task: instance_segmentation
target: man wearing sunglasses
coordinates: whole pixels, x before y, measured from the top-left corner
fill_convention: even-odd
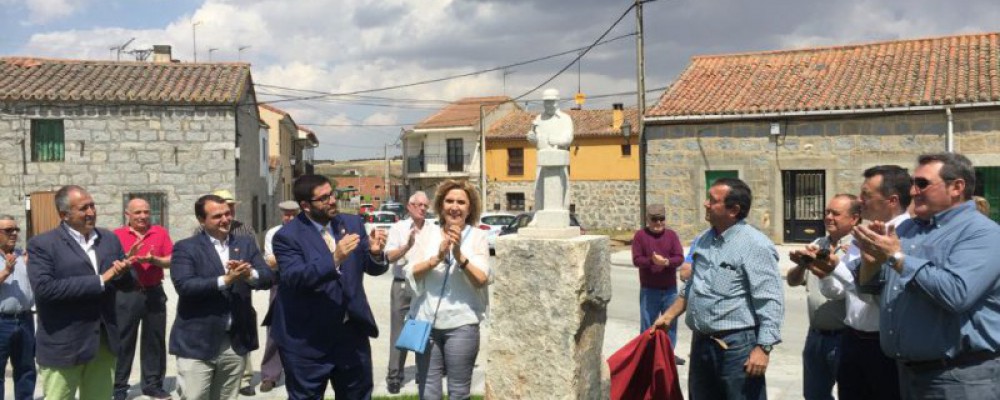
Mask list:
[[[971,198],[976,184],[975,170],[969,159],[958,153],[921,154],[911,185],[914,218],[894,227],[875,221],[855,229],[854,235],[858,240],[863,254],[859,279],[868,288],[879,290],[880,296],[881,349],[895,360],[899,371],[899,386],[903,398],[948,398],[999,399],[1000,372],[1000,264],[1000,227],[977,211]]]
[[[632,263],[639,269],[640,289],[641,330],[646,331],[660,315],[664,311],[677,299],[677,269],[684,261],[684,251],[677,234],[666,226],[665,208],[663,204],[652,204],[647,207],[646,226],[635,233],[632,242]],[[672,346],[676,346],[676,325],[672,325],[668,331]],[[683,365],[685,361],[677,356],[675,360],[678,365]]]
[[[9,358],[12,368],[14,384],[14,399],[22,399],[33,398],[36,380],[35,355],[35,333],[33,312],[34,298],[28,279],[24,251],[16,247],[20,230],[14,217],[7,215],[0,215],[0,258],[5,262],[0,272],[0,370],[5,370]],[[0,375],[0,386],[4,378]]]

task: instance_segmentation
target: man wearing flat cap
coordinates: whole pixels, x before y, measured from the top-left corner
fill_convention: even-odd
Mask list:
[[[270,336],[269,330],[261,365],[261,392],[269,392],[274,388],[282,373],[281,363],[276,346]],[[282,214],[282,223],[271,228],[265,233],[264,258],[266,263],[275,273],[275,277],[279,276],[279,267],[273,249],[273,238],[283,225],[295,218],[301,209],[295,201],[282,201],[278,206]],[[278,278],[270,288],[270,304],[272,304],[278,292]],[[265,319],[265,325],[269,325],[269,321]]]
[[[666,226],[665,208],[663,204],[650,204],[646,211],[646,226],[636,232],[632,241],[632,263],[639,269],[640,289],[641,330],[646,331],[652,326],[654,321],[674,302],[677,296],[677,269],[684,261],[683,248],[677,234]],[[668,332],[673,347],[676,343],[676,326],[671,326]],[[683,364],[684,360],[678,357],[676,360],[677,364]]]

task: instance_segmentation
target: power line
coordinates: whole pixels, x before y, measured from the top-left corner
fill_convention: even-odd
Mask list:
[[[315,100],[330,97],[339,97],[393,90],[462,78],[525,65],[565,55],[584,51],[575,58],[574,62],[587,52],[594,47],[629,37],[634,36],[634,31],[605,41],[600,41],[610,32],[610,28],[594,43],[588,46],[565,51],[558,53],[512,64],[461,74],[421,81],[378,88],[368,89],[339,93],[324,92],[305,89],[299,89],[272,85],[256,84],[262,86],[311,93],[316,93],[316,95],[259,102],[259,104],[272,104],[281,102]],[[613,28],[623,18],[619,18],[612,27]]]
[[[532,89],[514,98],[514,100],[519,100],[534,92],[542,87],[546,85],[559,76],[575,64],[593,48],[599,44],[631,11],[635,6],[635,4],[631,4],[621,15],[603,34],[599,36],[595,42],[581,51],[572,61],[557,72],[551,77]],[[635,35],[635,33],[631,33],[627,35],[630,36]]]

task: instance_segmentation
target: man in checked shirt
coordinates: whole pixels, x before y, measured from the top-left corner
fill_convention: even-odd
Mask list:
[[[780,342],[780,328],[784,312],[782,282],[778,268],[778,255],[772,242],[763,234],[745,221],[751,207],[752,195],[750,188],[741,180],[734,178],[721,178],[712,183],[705,203],[706,219],[712,227],[693,244],[692,276],[673,305],[658,318],[655,325],[664,329],[670,326],[679,315],[687,311],[686,322],[692,332],[691,358],[688,383],[690,399],[766,399],[765,373],[773,346]]]

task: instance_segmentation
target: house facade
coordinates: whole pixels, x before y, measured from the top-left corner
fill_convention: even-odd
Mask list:
[[[639,225],[639,168],[636,136],[623,136],[622,124],[625,120],[631,128],[638,125],[636,109],[620,110],[564,110],[574,122],[574,139],[569,148],[570,156],[570,208],[586,229],[636,229]],[[534,209],[534,182],[537,172],[537,149],[526,138],[538,113],[514,110],[489,127],[486,144],[487,198],[484,202],[484,209],[520,212]]]
[[[0,168],[7,172],[0,179],[0,212],[20,218],[32,236],[58,225],[53,193],[67,183],[85,186],[95,199],[100,227],[122,226],[124,206],[131,197],[145,197],[153,207],[153,222],[167,227],[175,241],[187,237],[198,225],[192,208],[197,198],[218,189],[230,190],[241,203],[236,217],[262,231],[271,221],[268,217],[273,202],[267,191],[268,160],[267,143],[268,135],[259,118],[249,65],[240,63],[199,64],[65,60],[0,57],[0,158]]]
[[[858,194],[864,169],[881,164],[896,164],[912,170],[920,153],[950,151],[966,154],[977,169],[976,193],[987,197],[995,207],[1000,203],[1000,110],[1000,34],[992,33],[772,52],[696,57],[644,117],[647,145],[646,202],[664,202],[667,206],[667,221],[686,242],[706,227],[703,204],[707,187],[717,177],[736,176],[747,182],[753,191],[753,206],[747,221],[778,243],[806,242],[824,233],[822,221],[826,201],[838,193]]]
[[[450,104],[402,134],[404,162],[404,179],[408,194],[422,189],[433,197],[436,186],[445,179],[458,179],[469,180],[478,187],[481,179],[481,126],[489,126],[508,113],[521,108],[509,98],[502,96],[465,98]]]

